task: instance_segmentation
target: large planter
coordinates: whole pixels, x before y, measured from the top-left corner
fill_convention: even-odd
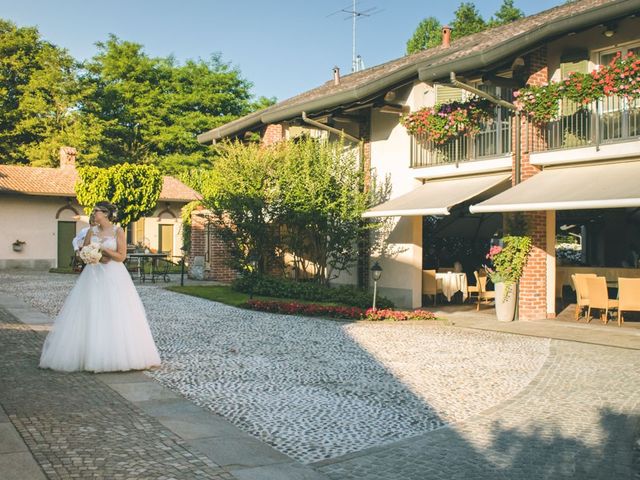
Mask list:
[[[516,301],[516,290],[515,285],[512,284],[507,298],[505,300],[505,285],[502,281],[495,284],[495,302],[496,314],[499,321],[506,322],[510,322],[514,320]]]

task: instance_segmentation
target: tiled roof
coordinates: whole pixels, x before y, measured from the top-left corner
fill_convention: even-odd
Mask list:
[[[55,196],[76,197],[74,186],[78,177],[76,169],[71,167],[61,168],[46,168],[11,165],[0,165],[0,194],[7,193],[16,193],[28,195]],[[162,189],[159,200],[164,201],[182,201],[187,202],[202,199],[198,193],[175,178],[168,176],[164,176]]]
[[[362,71],[342,76],[338,85],[331,80],[318,87],[278,103],[261,111],[253,113],[200,135],[199,140],[203,142],[210,141],[225,135],[232,135],[246,129],[269,123],[273,123],[297,116],[305,109],[308,113],[332,106],[353,103],[366,97],[380,84],[379,91],[385,91],[390,85],[381,83],[385,78],[399,84],[419,79],[419,71],[438,68],[468,58],[488,55],[497,48],[517,41],[525,48],[530,38],[529,48],[539,41],[535,34],[552,22],[563,21],[561,28],[570,33],[576,26],[575,17],[595,11],[594,18],[582,20],[596,25],[608,20],[608,16],[617,15],[621,8],[640,11],[640,0],[577,0],[510,23],[452,41],[449,47],[439,46],[408,55]]]

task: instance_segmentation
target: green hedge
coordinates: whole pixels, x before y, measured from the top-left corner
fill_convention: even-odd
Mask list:
[[[372,306],[372,292],[365,291],[352,286],[344,286],[328,287],[309,282],[297,282],[290,280],[272,277],[253,275],[246,275],[234,281],[232,285],[232,289],[240,292],[279,298],[291,298],[310,301],[333,302],[365,309]],[[393,302],[383,296],[377,296],[376,303],[376,308],[394,308]]]

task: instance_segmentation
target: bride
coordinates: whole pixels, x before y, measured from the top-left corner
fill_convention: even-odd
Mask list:
[[[148,325],[143,305],[126,268],[122,263],[126,257],[126,243],[124,229],[114,224],[117,208],[108,202],[98,202],[93,209],[94,223],[84,240],[84,246],[99,243],[102,256],[99,263],[86,265],[55,320],[52,330],[45,340],[40,361],[40,367],[63,371],[74,371],[83,370],[95,372],[138,370],[160,365],[160,358]]]

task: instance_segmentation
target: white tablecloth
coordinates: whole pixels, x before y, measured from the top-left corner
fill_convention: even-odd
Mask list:
[[[463,301],[467,299],[467,278],[465,273],[445,272],[447,273],[436,273],[436,280],[439,286],[441,286],[443,294],[450,303],[452,297],[457,291],[462,291]]]

